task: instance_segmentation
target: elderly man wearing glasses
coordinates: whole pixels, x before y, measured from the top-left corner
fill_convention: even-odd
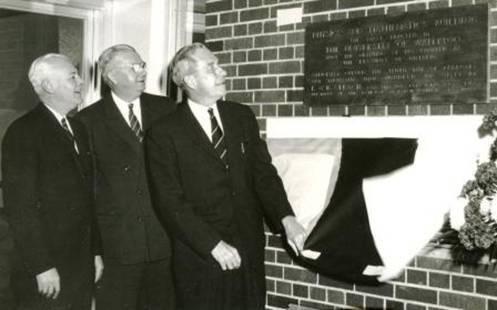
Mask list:
[[[98,64],[101,71],[103,80],[111,90],[102,99],[78,113],[78,118],[86,125],[95,155],[96,163],[96,209],[98,226],[101,235],[105,270],[104,275],[97,285],[96,300],[97,309],[115,310],[130,309],[174,309],[174,294],[170,266],[170,239],[157,218],[152,207],[145,171],[145,164],[142,143],[144,133],[156,120],[174,110],[176,105],[167,98],[144,93],[147,72],[145,63],[135,49],[129,45],[119,44],[106,49],[99,58]]]

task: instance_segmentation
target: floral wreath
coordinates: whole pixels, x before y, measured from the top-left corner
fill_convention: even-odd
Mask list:
[[[497,158],[497,139],[496,137],[490,147],[488,161],[484,162],[478,162],[474,178],[467,181],[463,187],[457,203],[459,208],[463,207],[464,219],[456,224],[457,220],[455,219],[453,210],[451,210],[449,220],[452,229],[457,232],[457,239],[454,246],[451,251],[453,259],[458,263],[477,264],[485,254],[488,254],[490,263],[497,263],[497,166],[495,162]],[[483,122],[478,129],[478,133],[481,138],[488,136],[493,136],[493,132],[497,132],[497,108],[483,118]]]

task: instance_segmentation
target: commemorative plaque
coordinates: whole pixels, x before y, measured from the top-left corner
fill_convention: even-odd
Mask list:
[[[487,100],[488,60],[488,7],[483,5],[461,7],[413,12],[395,16],[375,16],[331,22],[311,24],[306,27],[305,38],[305,61],[304,104],[314,106],[341,104],[376,105],[394,104],[465,103],[483,102]]]

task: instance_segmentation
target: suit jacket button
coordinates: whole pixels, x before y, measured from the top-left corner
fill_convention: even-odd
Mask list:
[[[225,169],[227,172],[230,168],[228,164],[226,166],[225,164]]]
[[[140,216],[137,216],[137,220],[138,222],[142,222],[143,220],[144,219]]]
[[[236,192],[234,191],[230,194],[232,194],[232,196],[236,196]]]
[[[128,172],[132,169],[127,165],[123,167],[123,171],[126,172]]]

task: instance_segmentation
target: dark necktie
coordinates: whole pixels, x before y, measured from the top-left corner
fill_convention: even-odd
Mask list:
[[[224,140],[224,136],[222,131],[213,112],[213,108],[208,108],[208,112],[210,116],[211,124],[211,130],[212,142],[215,150],[218,155],[224,163],[227,163],[227,158],[226,156],[227,152]]]
[[[133,112],[133,105],[131,102],[129,105],[129,113],[128,117],[129,117],[130,126],[132,130],[135,134],[139,141],[140,142],[144,141],[143,140],[143,133],[141,129],[140,124],[136,116]]]
[[[79,155],[79,151],[76,140],[75,139],[73,134],[69,128],[66,118],[65,117],[61,119],[61,124],[67,136],[73,144],[75,150]]]

